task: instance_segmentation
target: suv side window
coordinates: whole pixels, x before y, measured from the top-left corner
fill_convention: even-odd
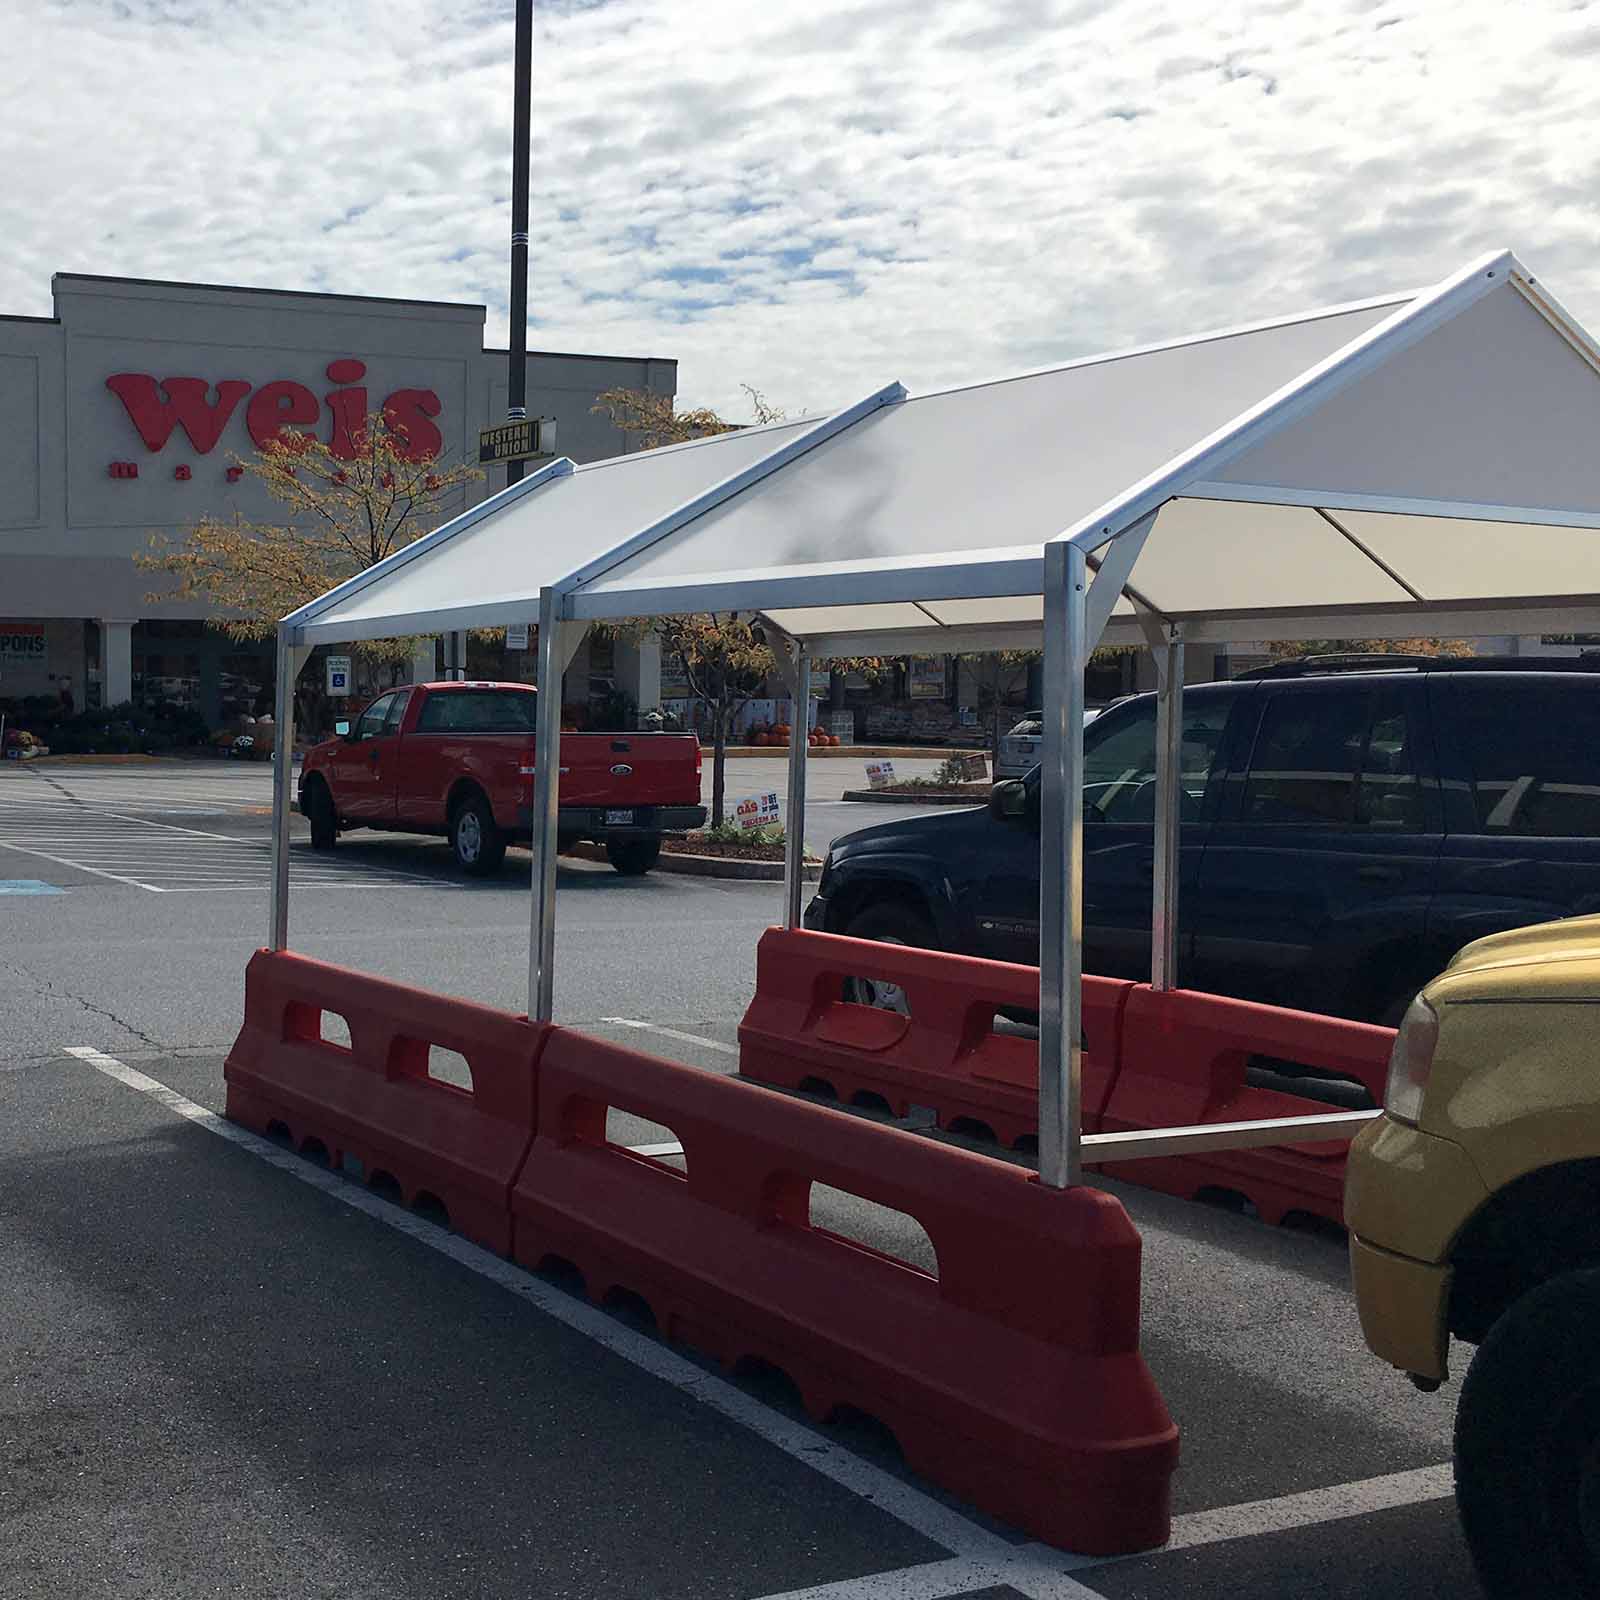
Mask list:
[[[1471,697],[1460,696],[1457,719],[1470,770],[1478,822],[1482,833],[1519,836],[1600,837],[1600,685],[1580,679],[1567,692],[1552,696],[1548,679],[1518,682],[1474,682]]]
[[[392,693],[379,698],[363,712],[355,727],[355,739],[360,740],[374,738],[383,731],[383,725],[389,709],[395,697]]]
[[[1084,760],[1086,822],[1153,825],[1155,800],[1156,705],[1153,699],[1110,723],[1098,720],[1086,730]],[[1182,817],[1198,817],[1211,769],[1227,723],[1231,700],[1219,697],[1202,704],[1185,704],[1181,764]]]
[[[1243,817],[1247,823],[1317,827],[1359,827],[1382,831],[1424,831],[1425,825],[1415,730],[1399,692],[1353,687],[1347,691],[1312,695],[1281,691],[1271,697],[1264,714],[1245,791]]]

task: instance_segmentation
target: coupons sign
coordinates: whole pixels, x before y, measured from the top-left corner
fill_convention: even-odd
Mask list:
[[[781,822],[780,800],[776,791],[763,794],[743,797],[735,804],[735,816],[741,829],[752,831],[758,829],[776,826]]]
[[[0,671],[6,666],[26,664],[39,666],[45,663],[48,654],[44,622],[0,622]]]
[[[895,780],[893,763],[889,760],[866,762],[866,772],[869,788],[875,790],[884,788],[893,784]]]

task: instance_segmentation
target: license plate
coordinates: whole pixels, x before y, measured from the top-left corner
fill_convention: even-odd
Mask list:
[[[630,809],[608,809],[605,813],[605,821],[608,826],[623,825],[631,825],[634,821],[634,811]]]

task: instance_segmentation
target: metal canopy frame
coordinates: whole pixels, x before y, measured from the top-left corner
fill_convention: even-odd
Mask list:
[[[1593,631],[1600,616],[1600,576],[1560,593],[1503,602],[1487,595],[1467,600],[1392,600],[1228,610],[1155,607],[1132,579],[1163,508],[1188,500],[1293,507],[1360,509],[1490,522],[1600,529],[1600,504],[1559,512],[1453,501],[1403,499],[1294,485],[1233,484],[1220,478],[1232,462],[1302,419],[1492,293],[1514,291],[1600,377],[1600,348],[1508,252],[1483,257],[1423,295],[1363,303],[1394,312],[1040,547],[949,552],[651,579],[634,586],[614,580],[623,564],[677,536],[860,423],[907,401],[906,390],[894,383],[796,435],[789,429],[774,449],[642,528],[612,530],[621,537],[539,596],[539,683],[556,683],[590,621],[718,609],[756,614],[767,628],[800,720],[806,708],[812,661],[837,655],[1043,646],[1045,707],[1040,823],[1040,1176],[1051,1187],[1076,1184],[1087,1162],[1220,1146],[1284,1141],[1283,1126],[1172,1130],[1108,1139],[1081,1133],[1082,829],[1083,671],[1099,640],[1148,644],[1158,664],[1157,797],[1152,915],[1152,980],[1157,989],[1177,986],[1183,645],[1306,633],[1361,638],[1424,627],[1439,631]],[[279,717],[269,938],[275,949],[287,943],[287,869],[293,674],[310,644],[307,628],[353,593],[372,589],[405,563],[576,469],[562,459],[290,616],[279,627]],[[536,745],[529,990],[530,1015],[552,1018],[560,696],[540,694]],[[789,821],[782,902],[785,927],[800,922],[807,744],[791,740],[787,790]],[[1015,599],[1039,596],[1038,620],[941,621],[929,605],[954,600]],[[851,628],[837,607],[910,604],[920,615],[907,625]],[[1299,1139],[1312,1127],[1345,1130],[1376,1113],[1290,1120]],[[791,626],[787,610],[825,607],[830,624],[810,630]],[[494,620],[498,602],[488,598],[469,615],[449,612],[456,625]],[[1382,568],[1379,558],[1353,538],[1353,546]]]

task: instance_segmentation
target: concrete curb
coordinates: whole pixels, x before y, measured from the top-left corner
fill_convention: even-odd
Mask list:
[[[130,765],[155,764],[170,758],[153,754],[139,753],[109,753],[101,754],[72,752],[31,758],[33,763],[42,762],[48,764],[107,764]]]
[[[746,881],[782,881],[783,863],[671,852],[664,849],[652,871]],[[573,858],[604,863],[607,859],[605,848],[590,841],[580,841],[562,853]],[[820,874],[820,863],[808,863],[803,870],[804,881],[816,881]]]
[[[987,802],[987,796],[960,796],[944,794],[919,794],[908,792],[893,792],[865,790],[844,791],[841,798],[846,801],[901,805],[983,807]]]

